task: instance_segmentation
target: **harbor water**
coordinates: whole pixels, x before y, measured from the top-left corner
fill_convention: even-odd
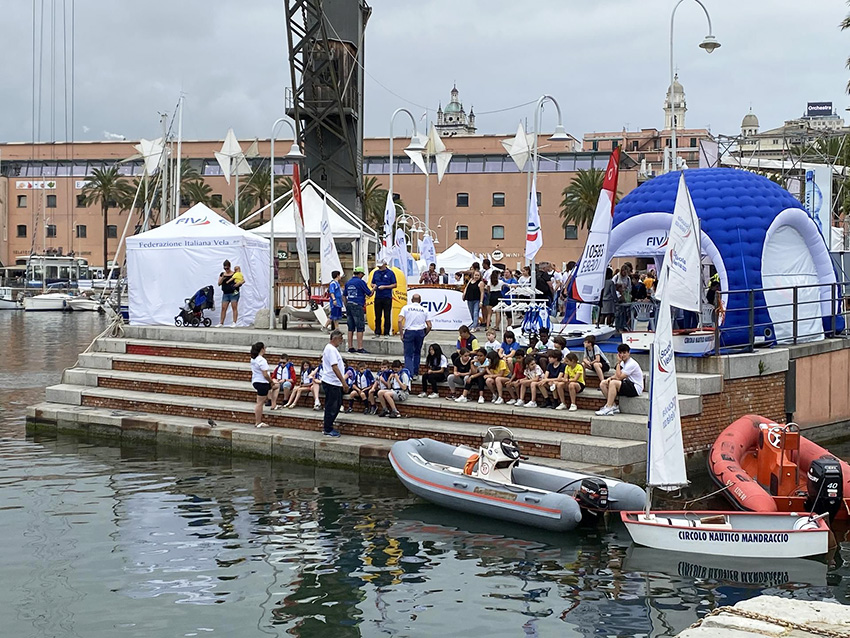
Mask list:
[[[25,406],[43,400],[45,386],[53,384],[106,324],[97,313],[26,313],[0,311],[0,552],[2,635],[23,637],[336,636],[622,636],[673,636],[713,609],[764,593],[790,598],[850,602],[850,537],[839,529],[840,550],[826,562],[804,560],[748,563],[670,554],[631,547],[624,528],[612,518],[600,527],[568,534],[547,533],[446,512],[414,498],[391,475],[372,475],[268,461],[261,462],[146,446],[120,446],[73,436],[26,436]],[[696,483],[689,495],[710,491],[710,486]],[[833,450],[846,458],[850,448]]]

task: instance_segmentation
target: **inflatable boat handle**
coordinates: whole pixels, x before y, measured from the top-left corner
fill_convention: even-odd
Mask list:
[[[466,489],[468,486],[468,484],[466,483],[455,481],[454,480],[453,485],[456,487],[462,488]]]
[[[527,496],[525,498],[526,501],[536,503],[540,503],[540,499],[535,497]]]

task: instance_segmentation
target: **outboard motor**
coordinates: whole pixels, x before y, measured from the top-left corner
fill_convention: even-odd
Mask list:
[[[608,510],[608,488],[606,483],[602,479],[588,478],[584,478],[574,496],[580,507],[583,515],[581,522],[595,524],[599,516]]]
[[[842,503],[843,495],[843,478],[839,461],[833,456],[825,455],[812,461],[807,474],[807,489],[808,495],[805,506],[807,510],[815,514],[828,513],[830,523],[838,512]]]

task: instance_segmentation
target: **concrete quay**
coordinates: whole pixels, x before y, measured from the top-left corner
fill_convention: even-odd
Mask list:
[[[404,419],[383,419],[356,412],[340,414],[336,424],[344,435],[338,442],[320,435],[322,413],[312,410],[309,396],[293,410],[266,411],[264,419],[272,428],[260,431],[252,427],[255,394],[249,380],[249,347],[255,340],[265,341],[270,364],[283,352],[293,360],[317,360],[327,340],[327,333],[316,329],[276,331],[225,328],[219,329],[126,326],[120,338],[99,337],[64,375],[61,383],[46,390],[46,403],[31,407],[27,418],[32,427],[74,431],[90,435],[142,439],[163,443],[210,447],[229,453],[281,457],[272,437],[291,459],[361,468],[386,465],[386,453],[394,441],[410,438],[429,438],[477,447],[489,426],[504,426],[512,429],[525,455],[575,469],[640,481],[645,474],[648,394],[621,401],[621,414],[603,417],[594,413],[605,402],[594,377],[577,400],[578,412],[520,408],[490,403],[490,391],[484,391],[485,404],[418,398],[421,387],[415,383],[409,400],[399,406]],[[781,420],[783,407],[770,404],[780,367],[788,365],[788,351],[777,348],[754,359],[750,356],[682,360],[683,371],[679,376],[679,400],[686,446],[693,466],[699,466],[706,447],[727,424],[745,412],[755,412]],[[368,354],[343,354],[348,365],[363,361],[375,369],[382,359],[400,358],[403,346],[397,337],[365,339]],[[453,349],[456,336],[453,332],[435,332],[426,340]],[[751,368],[775,372],[752,379],[744,374]],[[207,428],[208,418],[220,424],[218,428]]]
[[[850,607],[836,603],[821,601],[806,601],[763,595],[738,603],[733,607],[720,607],[686,630],[678,634],[678,638],[763,638],[767,636],[792,636],[796,638],[834,638],[850,636]]]

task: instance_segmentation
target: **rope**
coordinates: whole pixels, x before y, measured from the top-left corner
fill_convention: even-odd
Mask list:
[[[828,638],[847,638],[847,632],[844,630],[833,630],[821,627],[817,627],[804,623],[799,623],[787,620],[775,618],[762,614],[730,606],[723,606],[714,610],[698,621],[692,624],[689,628],[698,628],[706,618],[724,613],[779,626],[784,628],[798,631],[807,632],[811,634]]]
[[[704,499],[706,499],[718,494],[727,490],[731,487],[732,484],[731,481],[719,489],[706,495],[702,496],[686,501],[685,500],[684,507],[689,508],[691,504],[695,503]]]

